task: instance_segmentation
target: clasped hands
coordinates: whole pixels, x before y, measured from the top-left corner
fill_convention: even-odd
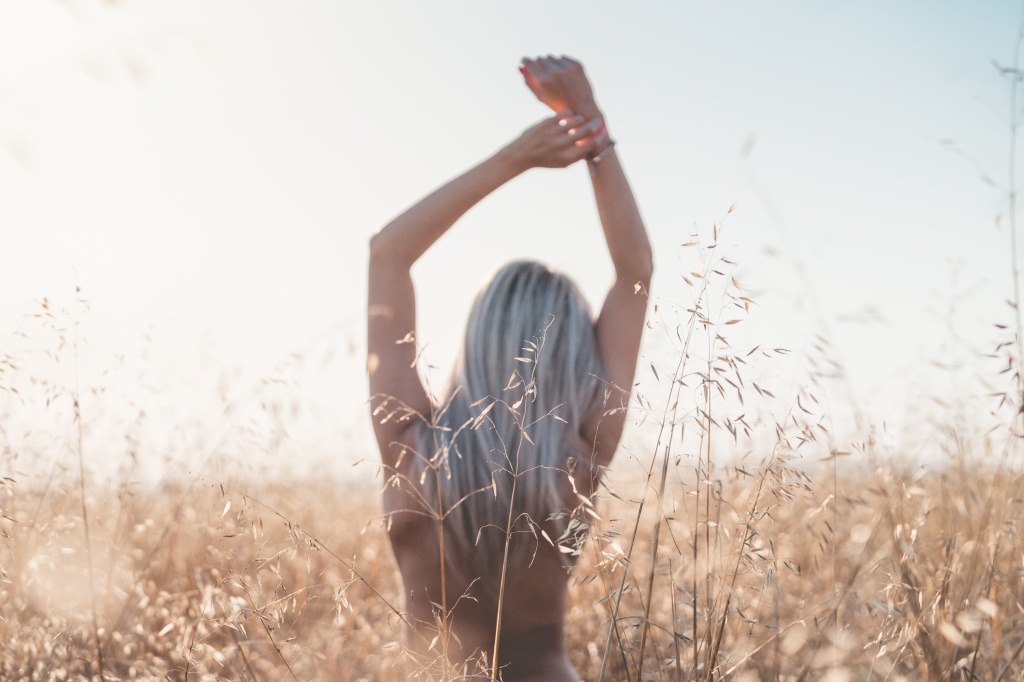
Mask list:
[[[592,88],[581,64],[565,56],[558,58],[549,56],[533,60],[524,58],[520,69],[526,84],[539,100],[556,112],[555,116],[541,121],[528,129],[510,146],[528,167],[562,168],[584,159],[592,158],[610,146],[611,140],[601,112],[594,97]]]

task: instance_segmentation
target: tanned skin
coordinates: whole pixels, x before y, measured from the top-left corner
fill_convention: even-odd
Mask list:
[[[634,197],[609,136],[607,124],[582,65],[568,57],[525,59],[519,68],[529,89],[557,114],[534,125],[497,152],[419,201],[371,238],[368,297],[368,364],[370,392],[376,406],[385,397],[403,413],[428,418],[435,410],[416,370],[415,343],[397,343],[415,337],[415,293],[410,268],[472,206],[513,178],[533,168],[564,168],[585,159],[599,158],[590,178],[607,248],[614,267],[614,277],[594,325],[606,385],[613,387],[611,408],[625,407],[633,379],[646,310],[647,294],[653,268],[650,244]],[[411,622],[422,624],[409,640],[417,651],[427,656],[444,651],[453,666],[483,657],[491,678],[509,681],[580,682],[563,647],[567,577],[565,558],[547,543],[540,542],[533,562],[509,581],[502,610],[498,667],[491,662],[498,608],[496,600],[479,594],[451,556],[442,561],[437,522],[408,491],[408,484],[387,487],[382,500],[389,519],[389,535],[406,591],[406,606]],[[612,409],[591,415],[578,426],[578,461],[591,468],[590,485],[611,461],[624,426],[625,409]],[[385,470],[397,480],[419,478],[414,456],[402,454],[404,446],[417,442],[415,430],[429,428],[421,418],[383,420],[380,412],[374,418],[375,434]],[[450,623],[448,635],[429,649],[442,617]],[[565,506],[574,508],[579,502],[566,482]]]

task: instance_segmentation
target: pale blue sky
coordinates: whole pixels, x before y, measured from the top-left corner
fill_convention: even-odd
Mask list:
[[[69,301],[76,276],[93,304],[86,323],[93,377],[118,353],[138,354],[146,329],[153,330],[155,371],[167,373],[185,405],[198,405],[184,385],[202,386],[201,343],[214,366],[237,365],[239,381],[259,376],[289,353],[327,345],[340,349],[327,372],[306,379],[308,400],[337,422],[308,427],[308,441],[328,452],[349,448],[338,439],[366,437],[362,348],[366,242],[371,233],[413,200],[493,150],[546,113],[519,82],[518,58],[551,52],[575,55],[586,64],[641,204],[657,253],[656,295],[682,300],[678,247],[695,228],[705,235],[737,199],[723,238],[743,280],[759,291],[759,307],[739,338],[802,350],[819,324],[792,264],[801,261],[861,400],[893,422],[923,376],[944,383],[927,362],[964,351],[952,343],[944,314],[955,294],[961,309],[952,326],[978,349],[992,346],[991,324],[1009,320],[1009,238],[993,221],[1005,209],[1000,192],[980,180],[979,167],[1006,183],[1008,89],[990,62],[1010,63],[1022,6],[1009,2],[670,2],[512,3],[151,1],[28,3],[0,1],[0,335],[5,339],[35,298]],[[422,338],[434,363],[448,364],[474,288],[499,262],[523,255],[551,261],[575,276],[596,304],[610,277],[585,174],[580,167],[560,172],[532,171],[480,205],[417,266]],[[842,321],[875,310],[885,322],[865,325]],[[774,377],[785,391],[796,379],[790,366]]]

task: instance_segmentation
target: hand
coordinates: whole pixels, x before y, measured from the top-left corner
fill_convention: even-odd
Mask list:
[[[585,116],[589,119],[602,117],[601,112],[596,102],[591,85],[581,63],[564,56],[557,58],[548,56],[536,59],[523,59],[520,69],[527,85],[539,100],[556,112],[568,109]]]
[[[563,168],[599,152],[609,144],[608,132],[601,119],[591,119],[575,114],[570,110],[563,110],[554,116],[543,120],[526,130],[504,150],[518,167],[524,170],[532,167]]]

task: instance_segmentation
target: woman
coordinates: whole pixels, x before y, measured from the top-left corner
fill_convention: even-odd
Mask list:
[[[634,198],[583,67],[569,58],[525,59],[520,69],[531,91],[558,114],[531,127],[504,148],[409,208],[372,238],[369,273],[368,364],[375,433],[388,479],[383,496],[389,534],[406,592],[407,621],[412,625],[411,650],[426,676],[442,668],[446,679],[476,673],[493,679],[579,682],[562,643],[568,573],[586,525],[584,512],[602,468],[610,463],[622,430],[643,327],[652,262],[650,245]],[[616,275],[596,321],[572,281],[536,262],[507,264],[479,294],[471,313],[462,350],[444,400],[436,405],[426,393],[416,370],[414,289],[409,270],[415,261],[470,208],[513,177],[532,168],[562,168],[587,159],[598,212]]]

